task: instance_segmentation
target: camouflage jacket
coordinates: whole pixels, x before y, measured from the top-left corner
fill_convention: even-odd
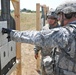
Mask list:
[[[34,50],[36,55],[41,49],[41,53],[43,57],[44,55],[43,50],[44,52],[43,48],[35,45]],[[44,30],[48,30],[54,28],[60,27],[58,23],[57,26],[53,27],[50,26],[52,25],[47,24],[41,29]]]
[[[46,56],[50,55],[51,50],[56,47],[60,48],[60,53],[57,63],[56,61],[56,66],[54,66],[58,69],[56,70],[58,74],[59,72],[60,74],[61,75],[76,75],[76,61],[75,63],[76,55],[76,45],[75,40],[76,42],[75,38],[76,34],[75,36],[76,28],[76,23],[74,24],[75,23],[71,23],[69,24],[65,27],[53,28],[55,29],[40,31],[20,31],[12,30],[12,32],[10,34],[11,39],[17,42],[27,43],[36,45],[37,46],[42,47],[44,49],[43,54],[44,52],[44,56]]]

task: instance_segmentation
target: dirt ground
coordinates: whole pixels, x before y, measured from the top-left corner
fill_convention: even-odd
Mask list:
[[[36,70],[36,59],[34,57],[34,49],[33,51],[34,46],[32,45],[27,44],[23,43],[21,45],[21,60],[22,58],[21,62],[22,70],[22,75],[39,75],[39,74]],[[16,74],[17,71],[16,70],[10,75],[16,75],[17,73]]]
[[[22,75],[39,75],[36,70],[36,59],[34,57],[34,52],[33,47],[35,46],[27,44],[22,44],[21,48],[22,50]]]

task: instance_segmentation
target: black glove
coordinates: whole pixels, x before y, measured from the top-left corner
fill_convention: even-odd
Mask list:
[[[3,28],[2,29],[2,34],[10,34],[10,33],[12,30],[11,29]]]

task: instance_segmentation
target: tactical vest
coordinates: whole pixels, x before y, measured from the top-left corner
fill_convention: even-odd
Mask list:
[[[53,71],[54,75],[76,75],[76,37],[75,39],[76,33],[76,25],[74,24],[70,24],[65,27],[63,28],[66,28],[69,33],[70,33],[70,37],[68,43],[68,45],[63,49],[64,48],[60,48],[60,50],[59,55],[58,52],[55,50],[53,53],[53,57],[52,55],[53,59],[53,65],[52,63],[53,67]],[[58,58],[56,57],[58,56]],[[57,61],[56,59],[57,58]]]

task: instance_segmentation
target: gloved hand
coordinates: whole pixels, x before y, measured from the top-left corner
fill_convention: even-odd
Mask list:
[[[38,57],[38,54],[35,54],[35,59],[39,58]]]
[[[11,29],[3,28],[2,29],[2,34],[7,34],[5,33],[9,34],[11,33],[9,32],[13,31]]]

